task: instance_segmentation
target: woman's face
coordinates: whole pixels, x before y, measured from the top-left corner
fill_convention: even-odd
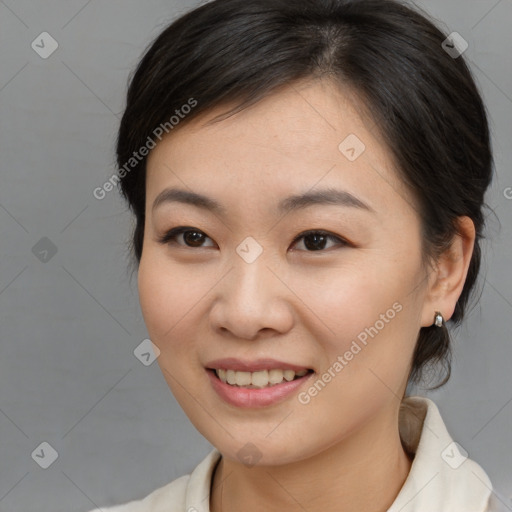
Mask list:
[[[287,88],[226,120],[204,127],[204,122],[225,109],[212,112],[168,134],[148,156],[145,233],[138,277],[141,307],[150,338],[160,351],[158,361],[169,387],[196,428],[229,459],[273,465],[303,460],[366,432],[376,434],[393,423],[406,386],[413,351],[420,327],[432,324],[434,312],[424,305],[428,278],[421,264],[420,220],[412,198],[395,172],[388,149],[376,138],[374,126],[358,114],[353,101],[328,82],[315,82]],[[186,226],[187,231],[161,242],[170,229]],[[207,198],[193,205],[189,194],[197,194]],[[166,197],[159,194],[172,190],[182,193]]]

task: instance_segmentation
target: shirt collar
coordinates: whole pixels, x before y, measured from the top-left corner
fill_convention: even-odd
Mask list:
[[[467,452],[458,443],[454,442],[445,425],[436,404],[428,398],[415,396],[405,398],[402,402],[400,410],[400,436],[407,449],[415,454],[409,474],[397,497],[387,512],[429,512],[447,510],[455,512],[485,512],[492,488],[492,484],[484,470],[474,461],[469,458]]]

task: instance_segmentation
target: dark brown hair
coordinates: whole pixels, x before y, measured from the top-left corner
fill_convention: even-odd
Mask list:
[[[126,165],[136,152],[154,138],[159,126],[170,132],[219,105],[237,105],[225,114],[231,115],[269,95],[280,87],[303,79],[328,77],[356,92],[373,119],[380,134],[392,153],[401,178],[414,194],[422,220],[424,262],[434,262],[457,233],[456,217],[469,216],[475,224],[476,240],[465,284],[450,321],[454,327],[461,323],[470,294],[479,273],[484,223],[484,195],[492,178],[493,163],[486,110],[471,74],[462,56],[449,55],[442,45],[447,36],[416,9],[394,0],[215,0],[195,9],[173,22],[150,45],[130,79],[126,106],[118,134],[117,153],[121,190],[135,216],[136,223],[130,248],[138,266],[143,248],[145,205],[146,156],[134,162],[130,170]],[[409,383],[419,383],[429,369],[444,370],[444,379],[433,390],[447,383],[451,370],[450,333],[445,325],[441,328],[433,326],[420,328],[409,377]],[[195,107],[181,110],[193,99]]]

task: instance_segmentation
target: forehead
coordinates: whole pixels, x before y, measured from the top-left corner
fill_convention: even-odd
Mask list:
[[[376,204],[405,203],[403,207],[413,205],[406,188],[396,171],[390,151],[380,138],[374,122],[366,113],[364,106],[351,91],[342,91],[330,81],[310,81],[287,86],[231,117],[215,123],[210,122],[217,116],[227,111],[227,106],[219,107],[200,116],[164,137],[150,153],[147,164],[147,197],[150,202],[165,187],[176,185],[219,197],[226,196],[236,189],[240,201],[259,199],[263,203],[272,197],[288,195],[309,189],[339,186]]]

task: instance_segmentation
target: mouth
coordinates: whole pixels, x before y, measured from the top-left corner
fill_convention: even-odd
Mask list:
[[[302,387],[307,385],[307,381],[313,378],[315,371],[309,368],[273,359],[262,359],[246,361],[235,358],[224,358],[208,362],[205,367],[213,389],[222,400],[232,406],[246,408],[258,408],[276,405],[292,397]]]
[[[234,387],[248,389],[261,389],[274,387],[286,382],[290,382],[304,378],[309,374],[313,373],[313,369],[305,369],[297,370],[276,368],[259,370],[254,372],[222,368],[209,368],[208,370],[223,383]]]

